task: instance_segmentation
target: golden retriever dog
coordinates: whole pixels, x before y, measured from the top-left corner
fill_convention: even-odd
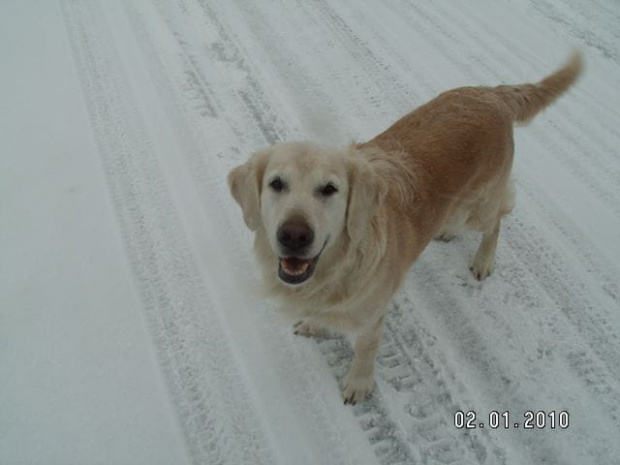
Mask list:
[[[411,265],[433,238],[449,239],[463,230],[482,232],[482,240],[469,269],[479,281],[492,273],[502,217],[514,208],[514,193],[510,178],[513,159],[513,123],[528,121],[563,93],[575,82],[582,68],[582,57],[576,52],[566,65],[539,83],[492,87],[464,87],[448,91],[408,114],[371,140],[341,148],[331,148],[308,143],[285,143],[254,153],[246,163],[233,169],[228,178],[231,193],[242,209],[245,223],[255,234],[254,247],[268,294],[279,299],[284,312],[296,320],[295,333],[310,336],[331,328],[355,335],[354,360],[343,385],[345,403],[354,403],[368,397],[374,388],[374,363],[389,302]]]

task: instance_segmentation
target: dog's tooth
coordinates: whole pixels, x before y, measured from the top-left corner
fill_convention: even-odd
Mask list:
[[[286,273],[292,276],[298,276],[304,274],[308,269],[310,265],[310,262],[306,260],[302,260],[290,262],[286,259],[282,259],[281,263]]]

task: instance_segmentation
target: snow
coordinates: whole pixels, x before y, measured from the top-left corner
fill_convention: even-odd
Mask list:
[[[620,463],[620,219],[619,4],[614,1],[379,2],[164,0],[5,2],[0,6],[0,299],[0,463],[225,464],[396,464],[609,464]],[[434,244],[420,257],[393,303],[377,362],[377,387],[370,401],[344,407],[339,386],[352,358],[346,339],[299,339],[254,291],[256,275],[249,234],[226,186],[226,173],[253,151],[279,141],[303,139],[336,145],[370,138],[400,116],[440,92],[456,86],[536,81],[560,65],[575,45],[584,51],[588,70],[576,87],[527,127],[516,129],[517,209],[503,224],[495,274],[480,284],[469,275],[467,263],[477,244],[475,236]],[[523,430],[525,411],[570,412],[569,428]],[[454,413],[475,411],[486,428],[455,429]],[[491,411],[508,412],[520,428],[488,428]]]

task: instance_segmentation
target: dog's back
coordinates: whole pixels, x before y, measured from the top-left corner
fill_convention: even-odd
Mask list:
[[[510,178],[514,150],[513,127],[515,122],[527,122],[566,91],[577,79],[582,69],[582,57],[576,52],[563,67],[536,84],[506,85],[495,87],[463,87],[445,92],[399,120],[386,130],[368,142],[357,145],[361,149],[371,151],[376,150],[400,164],[403,173],[415,172],[411,195],[415,200],[401,206],[396,200],[391,207],[401,211],[417,237],[417,250],[424,247],[433,237],[450,238],[464,228],[482,232],[488,240],[483,242],[473,266],[475,276],[480,279],[490,274],[501,217],[510,212],[514,204],[514,192]],[[393,198],[397,198],[397,187],[393,187]]]

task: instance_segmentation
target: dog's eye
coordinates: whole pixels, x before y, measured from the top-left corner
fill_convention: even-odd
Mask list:
[[[333,184],[331,183],[327,183],[322,189],[321,187],[320,193],[324,196],[328,197],[334,194],[338,191],[337,187]]]
[[[277,177],[271,181],[269,185],[275,192],[280,192],[284,189],[285,185],[279,177]]]

